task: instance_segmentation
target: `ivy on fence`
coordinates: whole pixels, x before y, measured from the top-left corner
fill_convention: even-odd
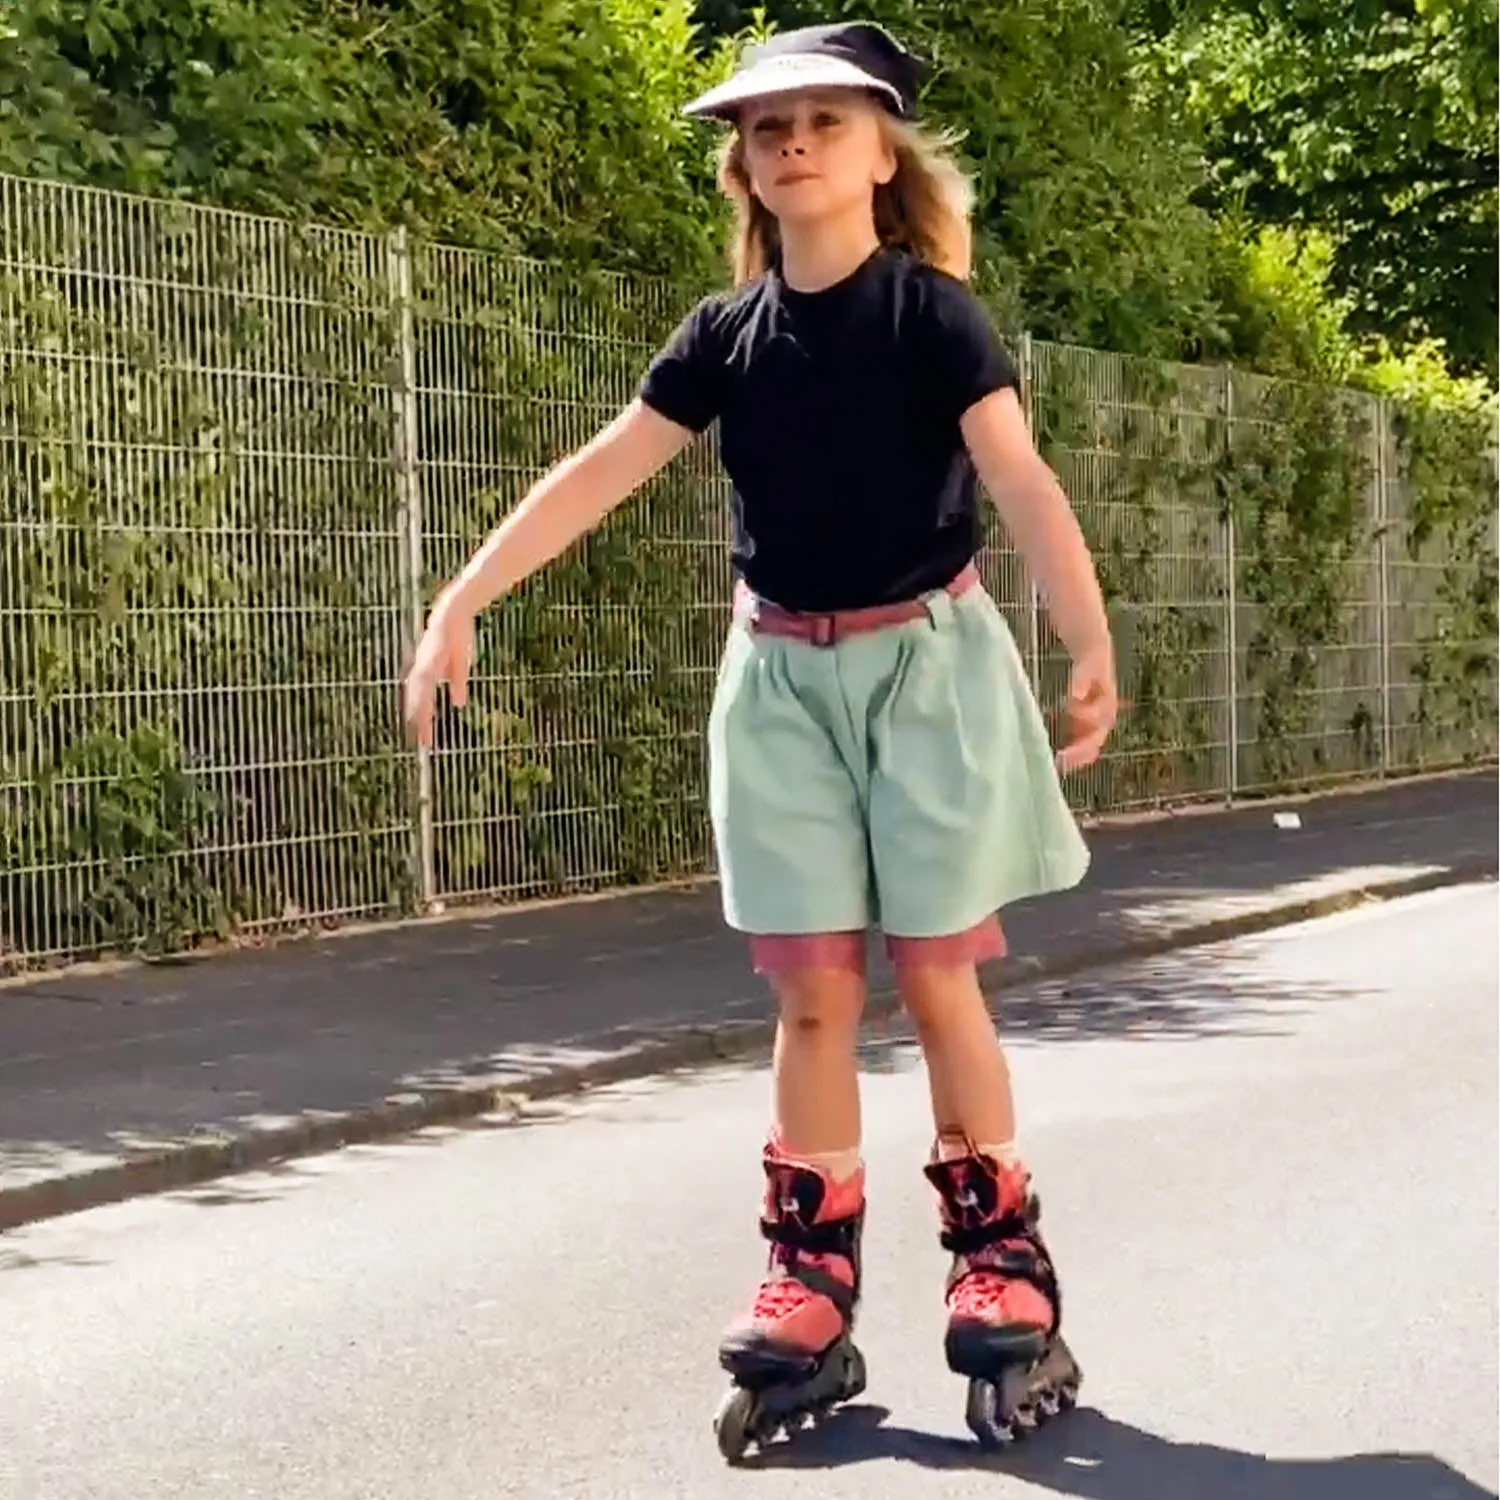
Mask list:
[[[1225,561],[1211,496],[1219,420],[1214,376],[1161,363],[1059,347],[1039,351],[1033,400],[1037,444],[1072,498],[1093,551],[1117,640],[1123,695],[1129,703],[1100,768],[1080,781],[1077,802],[1087,811],[1104,811],[1209,793],[1226,787],[1228,670],[1224,658]],[[1039,674],[1043,699],[1056,702],[1066,689],[1067,660],[1059,649],[1052,649]]]
[[[1404,570],[1417,586],[1404,589],[1402,603],[1413,615],[1409,673],[1416,689],[1407,719],[1409,743],[1402,755],[1420,759],[1474,758],[1493,752],[1497,711],[1497,592],[1500,588],[1496,564],[1497,486],[1489,403],[1476,399],[1461,408],[1416,401],[1393,405],[1397,492],[1407,497],[1404,523],[1395,529],[1390,545],[1409,566]]]
[[[1379,586],[1374,574],[1376,517],[1370,399],[1346,391],[1242,377],[1233,381],[1234,415],[1218,476],[1218,492],[1236,541],[1235,597],[1246,621],[1242,686],[1248,712],[1241,734],[1245,752],[1244,785],[1294,785],[1308,778],[1379,768],[1379,747],[1369,732],[1380,711]]]
[[[696,288],[566,271],[478,254],[96,195],[65,214],[64,190],[35,183],[6,199],[0,288],[0,968],[109,949],[159,954],[274,927],[414,910],[424,899],[516,898],[674,879],[710,868],[702,734],[729,606],[724,484],[704,443],[483,621],[472,707],[443,717],[439,748],[424,765],[402,741],[398,685],[419,608],[535,477],[616,411]],[[1028,398],[1041,446],[1074,498],[1097,557],[1119,636],[1127,711],[1106,761],[1073,786],[1078,806],[1097,811],[1491,754],[1495,744],[1494,474],[1483,442],[1487,409],[1449,409],[1041,344],[1027,347]],[[1067,664],[1033,606],[1018,562],[996,535],[984,563],[1051,708],[1060,700]]]

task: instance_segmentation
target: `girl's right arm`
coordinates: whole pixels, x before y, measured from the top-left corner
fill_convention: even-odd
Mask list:
[[[406,718],[418,743],[431,744],[437,686],[447,683],[455,706],[463,707],[473,652],[474,620],[479,613],[601,523],[604,518],[683,449],[695,435],[636,399],[587,445],[550,470],[502,522],[438,596],[406,680]]]
[[[592,441],[553,468],[529,492],[517,508],[500,524],[438,599],[434,609],[453,607],[473,617],[556,557],[581,536],[597,527],[607,515],[679,453],[694,435],[636,399]]]

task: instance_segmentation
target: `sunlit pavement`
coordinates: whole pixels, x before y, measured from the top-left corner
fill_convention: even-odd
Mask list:
[[[762,1264],[755,1224],[768,1079],[759,1066],[641,1084],[508,1123],[424,1136],[45,1223],[0,1237],[0,1491],[7,1500],[192,1500],[523,1497],[903,1496],[1073,1496],[1098,1500],[1477,1500],[1497,1487],[1497,912],[1494,886],[1456,889],[1104,974],[1014,1000],[1029,1018],[1012,1053],[1024,1134],[1065,1285],[1068,1336],[1085,1370],[1082,1407],[1009,1456],[981,1457],[962,1426],[963,1388],[941,1361],[943,1256],[921,1167],[929,1141],[920,1063],[902,1037],[870,1041],[865,1094],[871,1201],[861,1342],[872,1371],[867,1394],[825,1427],[736,1470],[718,1458],[709,1424],[722,1388],[713,1345]],[[1094,1024],[1037,1024],[1048,1010]]]

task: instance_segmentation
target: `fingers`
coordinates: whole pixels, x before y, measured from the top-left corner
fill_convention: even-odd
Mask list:
[[[405,680],[404,713],[409,735],[418,746],[430,749],[434,740],[435,712],[438,687],[445,674],[440,668],[429,662],[419,648],[416,661]]]
[[[462,709],[468,703],[468,683],[474,656],[475,642],[473,626],[435,615],[421,639],[405,681],[404,714],[409,734],[417,745],[430,748],[434,741],[436,702],[439,689],[446,682],[453,706]]]
[[[1094,678],[1085,681],[1075,681],[1070,691],[1067,706],[1069,741],[1055,758],[1059,771],[1065,773],[1085,768],[1097,760],[1114,725],[1118,710],[1116,695],[1108,681]]]
[[[1068,742],[1058,756],[1059,769],[1066,771],[1080,769],[1095,762],[1113,726],[1114,716],[1107,705],[1096,702],[1075,703],[1070,705]]]
[[[418,745],[429,749],[433,742],[434,711],[435,705],[435,684],[428,675],[419,670],[414,670],[408,677],[405,688],[405,717],[409,736]]]
[[[1057,754],[1056,761],[1059,771],[1065,773],[1082,769],[1094,763],[1098,758],[1108,734],[1108,728],[1102,728],[1092,733],[1073,740]]]

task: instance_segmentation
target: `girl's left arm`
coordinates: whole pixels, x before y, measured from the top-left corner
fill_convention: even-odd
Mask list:
[[[961,419],[963,437],[980,477],[1037,585],[1056,632],[1075,663],[1111,649],[1108,619],[1092,559],[1071,505],[1056,477],[1036,449],[1015,390],[1007,387],[973,404]]]
[[[963,436],[977,471],[1032,576],[1055,629],[1074,664],[1067,707],[1071,736],[1057,759],[1062,770],[1080,769],[1096,760],[1118,714],[1114,653],[1108,618],[1093,561],[1071,505],[1056,477],[1036,449],[1015,389],[1006,386],[974,403],[960,419]]]

